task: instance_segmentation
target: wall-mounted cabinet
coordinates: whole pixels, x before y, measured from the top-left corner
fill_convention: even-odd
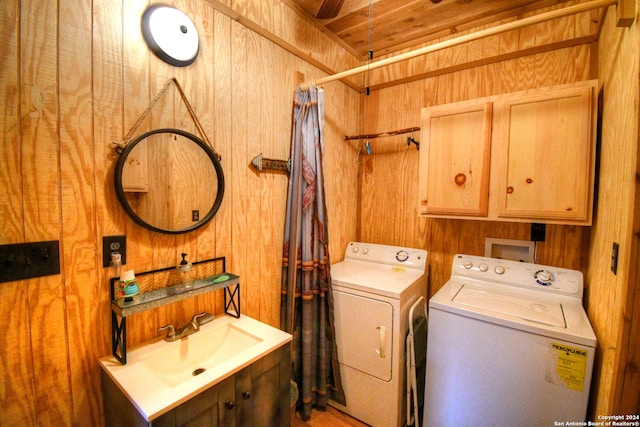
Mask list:
[[[424,108],[421,117],[423,149],[421,146],[419,177],[419,212],[421,216],[468,218],[501,221],[537,222],[590,225],[592,220],[595,158],[596,117],[597,113],[596,96],[597,80],[507,94],[439,106]]]
[[[492,102],[480,102],[461,105],[448,105],[422,109],[422,148],[420,152],[420,178],[419,187],[421,214],[487,216],[488,208],[492,115]]]

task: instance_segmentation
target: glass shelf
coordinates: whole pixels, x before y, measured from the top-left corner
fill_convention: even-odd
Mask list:
[[[174,285],[128,297],[114,298],[113,292],[116,279],[111,279],[112,302],[111,306],[112,328],[112,354],[121,364],[126,364],[126,317],[141,312],[159,307],[220,289],[224,289],[224,312],[239,319],[240,315],[240,295],[239,276],[227,272],[187,282],[182,284]],[[220,258],[199,262],[222,261],[222,267],[225,272],[225,258]],[[140,274],[141,275],[160,272],[169,269],[164,269]],[[235,288],[229,288],[235,284]]]
[[[218,275],[208,277],[143,293],[129,297],[120,297],[112,301],[112,311],[119,316],[124,317],[172,303],[216,290],[239,284],[239,276],[229,273],[223,273]]]

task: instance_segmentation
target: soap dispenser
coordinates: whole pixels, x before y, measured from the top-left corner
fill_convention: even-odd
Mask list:
[[[186,253],[181,253],[182,261],[175,267],[178,273],[179,279],[179,283],[186,283],[190,281],[194,280],[195,276],[193,269],[193,265],[189,262],[188,262],[186,258],[188,254]]]

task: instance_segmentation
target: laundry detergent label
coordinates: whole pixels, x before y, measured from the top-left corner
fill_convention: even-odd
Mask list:
[[[549,362],[546,377],[547,381],[555,384],[567,386],[567,388],[581,392],[583,391],[587,366],[588,354],[587,350],[558,343],[551,343],[549,351]]]

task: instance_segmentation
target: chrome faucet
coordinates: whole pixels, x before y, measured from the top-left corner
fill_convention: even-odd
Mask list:
[[[176,330],[173,324],[169,324],[159,328],[158,331],[168,330],[167,334],[164,339],[170,342],[175,341],[199,331],[200,329],[200,325],[207,323],[215,317],[211,314],[206,312],[202,312],[202,313],[194,315],[191,321]]]

